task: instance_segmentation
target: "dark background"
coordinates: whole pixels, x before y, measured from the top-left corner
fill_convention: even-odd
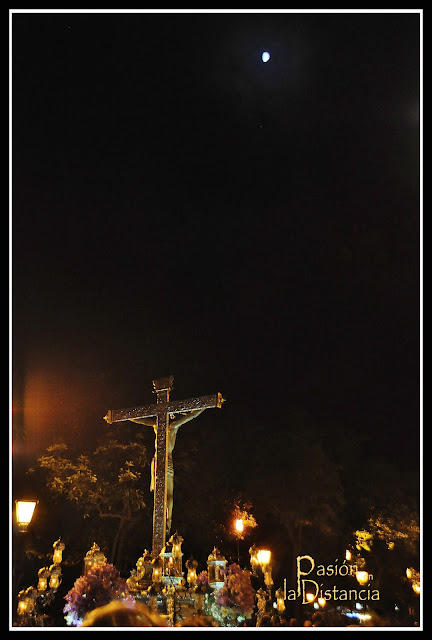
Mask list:
[[[106,410],[152,402],[152,378],[174,374],[173,400],[220,391],[227,400],[221,411],[209,411],[185,427],[192,439],[200,431],[200,446],[237,450],[239,469],[251,471],[247,461],[259,445],[251,435],[257,427],[271,434],[290,429],[292,411],[300,411],[331,442],[341,431],[353,441],[353,456],[361,437],[369,440],[368,453],[409,472],[418,469],[420,426],[420,192],[419,185],[420,17],[418,13],[346,14],[158,14],[145,12],[134,14],[14,14],[12,21],[12,352],[14,426],[18,434],[12,448],[17,469],[55,440],[70,438],[83,449],[103,432]],[[260,60],[263,49],[272,53],[267,65]]]

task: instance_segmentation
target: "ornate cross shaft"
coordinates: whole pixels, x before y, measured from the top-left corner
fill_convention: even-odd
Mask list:
[[[224,399],[220,393],[179,401],[170,402],[169,393],[172,388],[173,376],[163,378],[152,381],[157,398],[156,404],[116,410],[109,410],[104,419],[110,424],[117,422],[130,420],[147,424],[153,424],[156,433],[155,448],[154,501],[153,520],[153,541],[152,552],[153,556],[157,556],[165,545],[167,532],[167,497],[168,475],[171,454],[175,441],[175,437],[179,426],[194,416],[191,412],[199,411],[199,413],[208,408],[221,408]],[[170,425],[170,414],[191,414],[190,418],[178,420],[177,427],[175,421]],[[156,418],[154,423],[145,420],[149,418]],[[172,510],[172,491],[170,498]],[[172,480],[173,472],[171,468],[171,482]]]

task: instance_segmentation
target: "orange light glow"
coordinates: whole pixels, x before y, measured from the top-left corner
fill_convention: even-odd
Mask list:
[[[33,515],[37,502],[38,501],[26,501],[16,500],[16,517],[18,526],[22,532],[26,530],[32,519]]]
[[[271,551],[262,549],[258,551],[257,556],[258,561],[260,565],[266,565],[270,563],[271,555]]]
[[[357,571],[356,574],[356,578],[359,583],[359,584],[363,585],[367,583],[369,580],[369,573],[366,571]]]
[[[242,533],[244,530],[244,525],[242,520],[240,519],[236,519],[235,522],[235,528],[237,532]]]

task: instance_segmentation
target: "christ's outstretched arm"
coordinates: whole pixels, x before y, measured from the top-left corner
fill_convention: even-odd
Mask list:
[[[170,429],[173,428],[175,429],[175,432],[177,432],[178,428],[184,424],[197,417],[203,413],[206,409],[195,410],[190,412],[185,415],[181,414],[182,417],[175,419],[170,422]]]
[[[156,427],[156,418],[130,418],[129,420],[135,423],[143,424],[144,425],[149,426]]]

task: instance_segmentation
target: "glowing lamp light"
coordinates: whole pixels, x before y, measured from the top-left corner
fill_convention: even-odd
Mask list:
[[[362,585],[367,584],[367,583],[369,580],[369,573],[366,571],[357,571],[356,574],[356,578],[360,585],[361,584]]]
[[[60,537],[53,545],[53,563],[57,565],[61,563],[62,561],[62,553],[65,548],[65,544],[61,542],[61,541]]]
[[[267,565],[264,569],[264,582],[267,588],[271,589],[274,583],[273,581],[271,567]]]
[[[57,590],[60,585],[62,580],[61,577],[61,567],[58,565],[54,565],[54,564],[50,566],[49,571],[50,571],[49,586],[53,591]]]
[[[271,568],[270,564],[271,554],[271,550],[260,549],[257,553],[257,560],[263,572],[264,576],[264,581],[267,588],[269,589],[273,586],[273,582]]]
[[[417,595],[419,595],[421,591],[420,583],[416,582],[412,584],[412,588]]]
[[[326,599],[322,597],[319,597],[317,601],[320,607],[324,607],[326,604]]]
[[[271,555],[271,551],[269,550],[260,549],[259,551],[258,549],[257,557],[258,563],[262,566],[268,565],[270,563]]]
[[[242,533],[244,530],[244,525],[242,520],[240,519],[236,519],[235,522],[235,530],[240,533]]]
[[[154,567],[152,576],[153,582],[158,583],[160,582],[162,577],[162,573],[160,568],[155,568]]]
[[[28,526],[31,522],[36,505],[38,501],[33,501],[25,500],[27,501],[17,500],[16,503],[16,515],[18,527],[21,532],[26,532]]]
[[[181,547],[183,540],[183,538],[179,535],[176,533],[172,535],[169,541],[172,545],[173,555],[176,559],[182,556]]]
[[[169,576],[173,576],[174,574],[174,558],[171,556],[169,556],[167,564],[166,569]]]
[[[161,582],[163,577],[163,559],[161,556],[157,556],[153,561],[152,579],[153,583],[157,584]]]
[[[350,550],[346,550],[345,557],[348,562],[351,561],[352,558],[352,554]]]
[[[24,591],[21,591],[18,596],[20,598],[18,604],[17,612],[19,616],[24,616],[26,612],[27,608],[27,603],[24,598],[23,595]]]
[[[313,593],[307,592],[305,595],[307,601],[309,602],[313,602],[315,598],[315,595]]]
[[[50,576],[50,572],[48,568],[46,567],[42,567],[38,572],[38,583],[37,588],[38,592],[42,593],[46,591],[48,584],[48,580]]]
[[[406,571],[406,575],[408,579],[411,579],[413,575],[413,572],[411,568],[407,568]]]
[[[285,610],[284,593],[284,589],[280,588],[275,592],[276,601],[276,605],[277,611],[282,614]]]
[[[196,570],[198,565],[198,562],[191,557],[186,561],[187,575],[187,581],[190,587],[194,587],[196,583],[197,578],[197,574]]]
[[[371,619],[372,618],[371,614],[365,613],[361,613],[357,615],[357,616],[360,621],[366,621]]]
[[[19,616],[24,616],[33,612],[36,606],[36,601],[38,594],[37,590],[32,586],[26,589],[21,591],[18,595],[18,605],[17,612]]]
[[[187,581],[190,587],[191,585],[191,587],[195,586],[197,579],[197,574],[195,569],[189,569],[187,575]]]
[[[87,575],[91,571],[94,566],[100,566],[106,564],[107,560],[103,553],[98,545],[94,542],[90,550],[86,554],[84,561],[84,574]]]
[[[264,51],[261,56],[262,62],[267,63],[270,59],[270,53],[266,51]]]

